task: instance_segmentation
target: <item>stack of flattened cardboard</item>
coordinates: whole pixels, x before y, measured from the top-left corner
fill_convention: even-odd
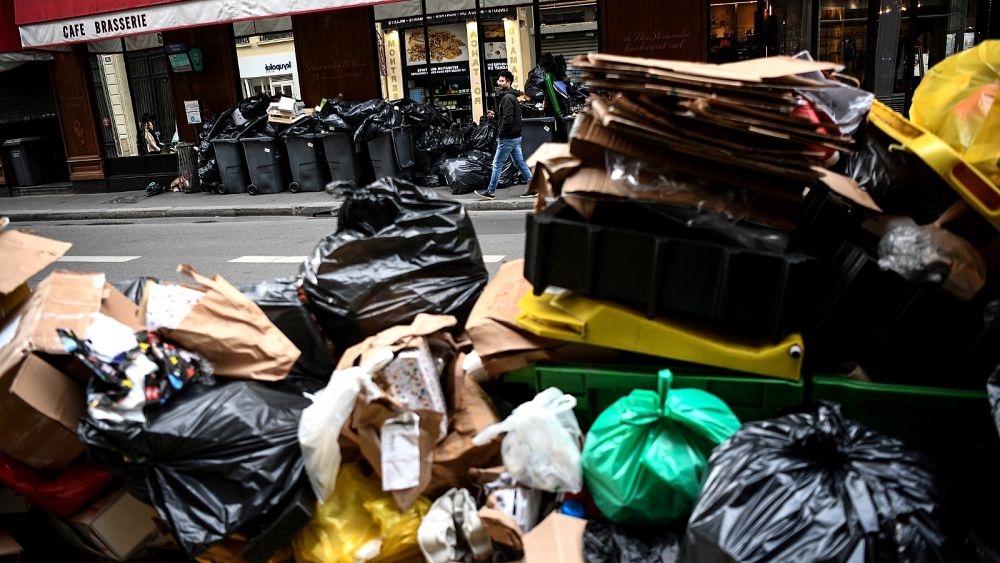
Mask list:
[[[668,173],[672,181],[689,184],[679,191],[697,191],[721,194],[729,190],[750,190],[756,200],[774,204],[764,206],[781,209],[802,201],[804,187],[823,186],[875,211],[878,206],[850,179],[825,168],[854,147],[854,137],[842,133],[829,115],[813,110],[800,93],[804,90],[830,87],[820,76],[809,78],[808,74],[836,70],[838,65],[781,57],[766,58],[719,65],[592,54],[576,58],[572,63],[592,86],[606,89],[611,98],[593,96],[578,122],[569,148],[572,155],[594,166],[605,167],[609,152],[642,163],[642,174]],[[781,226],[781,216],[766,222]]]

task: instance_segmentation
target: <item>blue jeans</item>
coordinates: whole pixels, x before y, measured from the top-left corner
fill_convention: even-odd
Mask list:
[[[496,188],[501,176],[505,164],[508,158],[512,155],[515,164],[519,169],[526,182],[530,183],[532,175],[530,170],[526,164],[522,153],[521,144],[521,137],[507,139],[501,138],[497,138],[497,147],[493,162],[491,178],[486,193],[491,194],[495,194]]]

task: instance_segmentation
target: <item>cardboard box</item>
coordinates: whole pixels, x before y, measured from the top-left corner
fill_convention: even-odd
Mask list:
[[[56,332],[56,328],[66,328],[83,335],[98,314],[105,314],[137,330],[141,328],[136,321],[136,306],[123,295],[105,282],[105,275],[57,271],[40,283],[33,295],[0,326],[0,450],[38,470],[62,470],[85,449],[76,436],[77,423],[86,408],[84,386],[54,367],[50,360],[71,366]]]
[[[576,518],[559,513],[553,512],[531,531],[524,536],[525,563],[546,563],[556,561],[563,563],[583,563],[583,537],[587,521],[583,519]]]
[[[26,300],[30,293],[27,282],[32,277],[56,261],[71,248],[72,244],[45,238],[7,228],[8,222],[6,218],[0,217],[0,264],[4,265],[0,270],[0,320],[6,318],[15,308]]]
[[[158,536],[159,532],[153,521],[152,509],[123,490],[119,490],[102,498],[70,519],[70,524],[79,537],[83,539],[91,550],[118,561],[123,561]]]
[[[486,370],[491,377],[497,377],[531,363],[553,361],[557,362],[584,361],[613,361],[618,357],[617,351],[536,336],[517,326],[516,319],[521,310],[517,303],[521,297],[532,290],[532,285],[523,277],[524,259],[505,263],[486,287],[470,313],[466,326],[466,330]]]
[[[20,556],[23,552],[23,549],[17,541],[5,531],[0,530],[0,561],[5,562],[9,562],[20,561]]]

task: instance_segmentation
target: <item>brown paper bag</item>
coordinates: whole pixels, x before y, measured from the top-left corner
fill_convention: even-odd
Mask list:
[[[470,468],[494,466],[500,464],[500,439],[479,447],[473,446],[472,439],[479,431],[499,421],[489,401],[477,383],[462,371],[464,355],[446,329],[455,327],[455,317],[421,314],[409,325],[396,326],[371,337],[345,351],[337,368],[344,369],[359,364],[362,359],[379,348],[388,347],[396,351],[408,347],[415,338],[427,338],[435,355],[446,360],[441,380],[450,411],[448,436],[435,447],[438,437],[439,413],[419,410],[421,435],[420,441],[421,467],[420,485],[412,489],[393,492],[399,510],[406,511],[420,494],[433,498],[453,487],[464,487],[470,484],[468,474]],[[376,472],[381,472],[380,429],[385,420],[405,412],[405,407],[390,397],[385,396],[373,401],[360,398],[354,412],[340,434],[342,451],[356,446]],[[425,445],[430,445],[430,457],[425,458]],[[429,466],[429,474],[425,472],[425,464]]]
[[[284,379],[300,355],[300,351],[268,318],[258,306],[222,277],[218,275],[208,278],[197,273],[190,265],[181,264],[177,271],[190,277],[201,285],[191,287],[205,293],[176,329],[158,329],[164,336],[185,348],[201,354],[214,365],[216,375],[245,379],[272,381]]]

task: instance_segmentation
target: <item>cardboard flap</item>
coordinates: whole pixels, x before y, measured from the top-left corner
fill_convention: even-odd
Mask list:
[[[523,543],[526,563],[546,563],[552,561],[557,561],[565,563],[583,563],[583,537],[587,521],[559,513],[553,512],[534,528],[524,536]]]
[[[432,315],[420,312],[415,318],[411,324],[394,326],[382,331],[347,349],[341,357],[337,369],[344,369],[354,366],[357,361],[364,358],[371,352],[386,347],[396,351],[409,347],[412,339],[419,337],[423,337],[452,328],[457,324],[457,320],[454,316],[446,315]]]
[[[17,555],[23,552],[23,549],[17,541],[5,531],[0,530],[0,556],[4,557],[8,556]]]
[[[0,264],[4,264],[0,271],[0,294],[10,293],[48,266],[54,263],[72,247],[71,243],[54,240],[25,233],[20,231],[5,229],[0,232]]]
[[[64,426],[68,430],[75,433],[81,416],[85,415],[86,405],[85,393],[79,384],[35,355],[29,355],[11,385],[10,392],[40,413]]]

